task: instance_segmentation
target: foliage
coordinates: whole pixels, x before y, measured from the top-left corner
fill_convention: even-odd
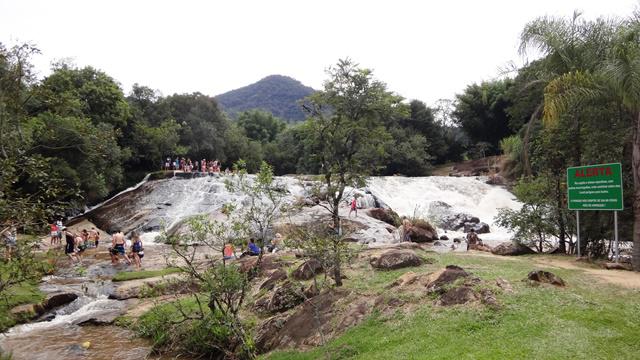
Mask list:
[[[543,252],[551,237],[558,237],[558,230],[555,225],[552,208],[548,203],[548,198],[546,195],[549,191],[546,179],[538,176],[535,180],[522,180],[515,186],[513,190],[517,197],[523,204],[520,210],[513,210],[506,208],[500,210],[495,220],[498,225],[510,229],[515,232],[515,238],[518,242],[528,246],[536,245],[538,252]]]
[[[305,119],[305,114],[299,104],[304,98],[310,95],[315,91],[312,88],[305,86],[298,81],[287,76],[275,75],[270,75],[253,84],[218,95],[216,99],[225,111],[233,117],[235,117],[244,111],[257,109],[271,113],[274,116],[290,123],[302,121]]]
[[[357,249],[350,247],[348,242],[344,241],[343,237],[336,237],[335,231],[320,221],[314,224],[308,224],[304,226],[295,227],[289,237],[286,245],[301,250],[304,257],[317,261],[325,271],[324,274],[326,281],[327,273],[334,274],[343,274],[341,267],[351,262],[357,255]],[[337,287],[341,285],[341,280],[334,277],[334,281]],[[316,279],[314,275],[314,283],[317,285]]]
[[[327,71],[329,78],[324,84],[324,90],[314,94],[307,99],[309,105],[305,107],[311,117],[308,121],[308,137],[305,141],[305,149],[319,165],[325,192],[329,195],[330,199],[327,205],[323,205],[331,214],[335,233],[333,243],[339,242],[342,235],[339,210],[347,186],[363,185],[365,177],[377,168],[385,155],[384,146],[388,135],[382,125],[383,120],[404,115],[405,111],[400,97],[387,91],[385,84],[373,78],[371,70],[361,68],[350,60],[341,60]],[[334,266],[333,276],[337,286],[341,285],[340,265]]]
[[[278,134],[283,131],[286,126],[286,123],[267,112],[258,110],[251,110],[240,113],[237,122],[245,131],[248,138],[262,143],[273,142]]]
[[[473,143],[485,143],[486,150],[477,152],[485,156],[498,154],[499,144],[501,139],[514,133],[509,126],[509,117],[506,109],[512,105],[506,93],[514,83],[508,79],[469,85],[462,94],[456,95],[456,103],[453,117],[458,125],[463,129]]]

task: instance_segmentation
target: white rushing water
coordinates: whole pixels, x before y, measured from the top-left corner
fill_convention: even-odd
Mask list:
[[[477,217],[483,222],[489,224],[492,233],[481,235],[482,239],[492,242],[508,241],[512,235],[507,229],[501,228],[494,223],[494,219],[500,208],[520,209],[521,205],[515,198],[515,196],[503,187],[486,184],[486,177],[445,177],[439,176],[407,178],[395,176],[393,177],[371,177],[368,182],[368,188],[371,192],[388,205],[401,216],[416,217],[427,219],[434,217],[434,205],[441,201],[451,206],[450,210],[455,213],[466,213]],[[449,232],[454,236],[462,236],[463,232]]]

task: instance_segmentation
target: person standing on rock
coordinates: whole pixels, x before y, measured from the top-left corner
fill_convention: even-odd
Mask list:
[[[110,249],[112,264],[115,265],[119,263],[119,256],[123,256],[128,264],[132,264],[130,260],[126,254],[125,249],[125,239],[124,235],[120,230],[116,230],[116,231],[112,236],[112,246]]]
[[[131,255],[134,261],[135,266],[139,269],[141,268],[141,260],[144,256],[144,251],[142,241],[138,233],[134,232],[132,235]]]
[[[492,251],[490,247],[484,245],[482,241],[477,235],[474,229],[472,227],[467,235],[467,251],[471,249],[472,250],[484,251],[488,252]]]
[[[356,197],[353,197],[350,206],[350,211],[348,216],[350,217],[352,212],[355,212],[355,217],[357,217],[358,216],[357,211],[357,202]]]

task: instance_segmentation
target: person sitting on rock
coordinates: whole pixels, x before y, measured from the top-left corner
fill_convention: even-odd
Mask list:
[[[249,256],[256,256],[260,255],[261,251],[260,247],[258,247],[255,243],[253,238],[250,238],[250,239],[247,245],[247,250],[242,253],[240,257]]]
[[[276,233],[274,238],[271,240],[271,244],[268,247],[268,251],[272,253],[275,253],[283,248],[282,242],[283,240],[282,236],[280,233]]]
[[[228,243],[224,245],[223,252],[223,259],[226,260],[230,260],[234,258],[235,256],[235,250],[232,244],[230,243]]]

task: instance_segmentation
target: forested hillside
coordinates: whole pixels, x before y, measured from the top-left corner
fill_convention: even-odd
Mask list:
[[[275,116],[284,120],[289,123],[303,121],[305,118],[305,114],[298,102],[311,94],[315,91],[313,89],[290,77],[279,75],[270,75],[253,84],[218,95],[216,99],[224,110],[235,119],[240,112],[250,110],[257,109],[270,112]]]

